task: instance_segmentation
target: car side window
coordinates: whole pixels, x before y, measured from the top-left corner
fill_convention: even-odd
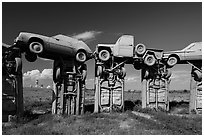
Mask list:
[[[200,50],[201,50],[201,45],[199,44],[195,44],[188,49],[189,50],[193,51]]]

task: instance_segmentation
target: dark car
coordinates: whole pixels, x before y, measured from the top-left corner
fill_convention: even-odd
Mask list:
[[[17,38],[15,39],[14,43],[18,48],[19,46],[21,50],[26,53],[25,56],[28,61],[32,62],[36,60],[38,56],[44,58],[51,59],[55,60],[61,58],[61,57],[69,59],[70,58],[74,58],[79,62],[84,62],[92,57],[92,52],[88,46],[82,41],[63,35],[60,34],[52,37],[49,37],[37,34],[29,33],[25,32],[21,32]]]

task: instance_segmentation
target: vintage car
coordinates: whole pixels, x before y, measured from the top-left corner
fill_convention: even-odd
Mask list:
[[[173,51],[164,52],[163,56],[164,57],[162,58],[167,60],[167,65],[171,67],[172,67],[176,64],[178,63],[181,64],[188,62],[187,61],[191,62],[200,61],[202,60],[202,42],[194,42],[196,43],[192,43],[185,48],[181,50]]]
[[[49,37],[37,34],[29,33],[25,32],[21,32],[14,42],[14,45],[18,47],[23,51],[21,52],[25,52],[25,57],[28,61],[33,62],[37,59],[37,56],[44,58],[56,60],[62,57],[65,59],[74,58],[79,62],[83,63],[84,62],[92,57],[92,52],[88,46],[82,41],[63,35],[60,34],[52,37]]]
[[[128,59],[132,59],[133,55],[134,43],[134,37],[130,35],[122,35],[116,42],[115,44],[99,44],[96,46],[96,50],[95,52],[96,58],[99,64],[103,64],[104,65],[99,65],[96,72],[97,76],[106,76],[104,75],[105,70],[110,70],[114,68],[115,73],[117,73],[120,78],[124,78],[126,74],[126,70],[125,70],[123,62]]]
[[[134,40],[134,37],[130,35],[122,35],[117,41],[115,44],[98,44],[96,48],[96,53],[98,54],[98,58],[102,61],[106,61],[110,59],[111,55],[115,57],[123,58],[128,57],[133,57]]]
[[[134,43],[134,36],[130,35],[122,35],[117,41],[115,44],[98,44],[96,48],[96,52],[98,56],[98,57],[102,62],[106,62],[113,56],[115,61],[119,60],[120,63],[120,61],[129,60],[125,62],[128,64],[132,64],[133,61],[134,68],[139,70],[140,68],[141,70],[142,65],[145,64],[148,66],[153,66],[155,63],[158,55],[160,56],[161,51],[156,49],[146,49],[146,47],[144,44],[140,43],[135,46]],[[158,53],[160,54],[157,54]]]
[[[102,61],[106,61],[110,59],[111,55],[115,57],[115,58],[119,58],[119,60],[129,58],[136,58],[141,57],[145,54],[146,50],[146,49],[145,45],[140,43],[135,46],[134,45],[134,36],[130,35],[122,35],[116,42],[115,44],[98,44],[96,48],[96,53],[98,53],[98,58]]]

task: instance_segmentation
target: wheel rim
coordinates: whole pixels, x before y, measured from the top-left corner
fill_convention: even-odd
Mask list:
[[[172,66],[176,65],[177,61],[177,58],[175,57],[169,57],[168,62],[167,60],[167,64],[170,66]]]
[[[99,52],[99,58],[103,61],[107,61],[110,57],[110,53],[106,50],[103,50]]]
[[[145,59],[145,65],[146,63],[149,67],[150,66],[154,65],[156,60],[153,55],[147,55]]]
[[[141,44],[138,44],[136,47],[136,53],[139,55],[143,55],[145,53],[146,49],[145,45]]]
[[[37,54],[42,53],[43,49],[43,47],[41,43],[37,42],[32,42],[29,47],[31,52],[36,53]]]
[[[86,60],[86,54],[83,52],[78,52],[76,56],[76,60],[80,62],[85,62]]]

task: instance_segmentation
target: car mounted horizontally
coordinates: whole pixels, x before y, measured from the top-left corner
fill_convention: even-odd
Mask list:
[[[172,67],[177,64],[187,64],[189,62],[194,64],[195,63],[196,65],[198,61],[199,63],[199,65],[202,59],[202,42],[195,42],[193,43],[192,43],[185,48],[181,50],[171,51],[164,52],[164,54],[163,58],[166,62],[169,67]]]
[[[22,49],[22,52],[25,52],[25,57],[28,61],[33,62],[37,59],[37,55],[38,56],[43,58],[52,59],[54,60],[59,58],[59,56],[63,57],[64,58],[75,58],[75,60],[81,63],[85,62],[86,61],[92,57],[92,52],[88,46],[82,41],[63,35],[60,34],[52,37],[49,37],[37,34],[24,32],[21,32],[14,42],[14,45]]]

